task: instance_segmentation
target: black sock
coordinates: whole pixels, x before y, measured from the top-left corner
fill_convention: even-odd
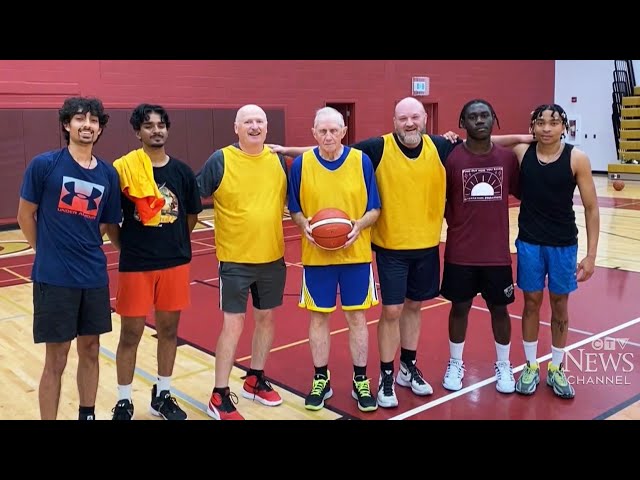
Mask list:
[[[355,366],[354,364],[354,375],[357,379],[357,377],[362,377],[366,378],[366,365],[364,366]]]
[[[79,420],[95,420],[95,406],[88,407],[80,406],[79,409]]]
[[[414,350],[410,350],[402,348],[401,349],[401,353],[400,360],[408,366],[413,365],[416,359],[416,351]]]
[[[222,397],[226,396],[229,389],[229,387],[217,387],[213,389],[213,392],[216,393],[220,394]]]
[[[393,361],[389,362],[382,362],[381,360],[380,364],[380,368],[381,372],[383,372],[390,371],[392,374],[394,370],[394,363]]]
[[[264,372],[263,370],[259,370],[249,369],[248,373],[247,371],[247,376],[257,376],[258,378],[262,378],[264,374]]]
[[[315,375],[321,375],[325,377],[326,378],[328,378],[328,366],[326,365],[324,366],[318,367],[314,367],[315,369]]]

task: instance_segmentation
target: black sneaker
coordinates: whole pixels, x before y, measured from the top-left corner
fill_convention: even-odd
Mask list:
[[[352,397],[357,401],[359,410],[366,412],[376,411],[378,407],[376,398],[371,395],[369,379],[364,376],[354,376],[353,382]]]
[[[330,398],[333,394],[330,384],[330,374],[328,371],[326,377],[320,374],[314,375],[311,392],[307,396],[305,400],[305,409],[317,411],[324,407],[324,401]]]
[[[157,385],[154,383],[152,390],[150,413],[156,416],[160,416],[166,420],[187,420],[187,413],[181,409],[177,403],[176,399],[172,396],[169,390],[161,391],[159,396],[156,395],[157,391]]]
[[[113,414],[112,420],[132,420],[134,413],[134,407],[131,401],[127,399],[123,400],[119,400],[116,405],[112,410]]]

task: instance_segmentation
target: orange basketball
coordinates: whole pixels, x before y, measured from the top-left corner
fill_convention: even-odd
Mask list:
[[[621,180],[614,180],[613,182],[613,186],[616,191],[620,191],[624,189],[625,185],[623,181]]]
[[[327,208],[319,211],[314,215],[310,221],[311,234],[318,246],[327,250],[336,250],[343,247],[348,240],[347,236],[353,227],[349,216],[343,210],[332,208]]]

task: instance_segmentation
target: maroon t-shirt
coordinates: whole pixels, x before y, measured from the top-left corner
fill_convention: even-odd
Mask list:
[[[512,265],[509,247],[509,194],[519,197],[519,167],[517,158],[513,150],[494,144],[490,153],[479,155],[472,153],[461,143],[451,153],[445,163],[447,178],[447,198],[445,210],[445,216],[448,228],[445,252],[445,261],[452,264],[489,266]]]

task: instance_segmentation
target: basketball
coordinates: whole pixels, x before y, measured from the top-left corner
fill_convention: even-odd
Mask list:
[[[621,180],[614,180],[613,182],[613,186],[616,191],[620,191],[624,189],[625,185],[625,183]]]
[[[327,208],[319,211],[314,215],[310,221],[311,235],[319,247],[328,250],[336,250],[343,247],[348,240],[347,236],[353,227],[349,217],[343,210],[332,208]]]

